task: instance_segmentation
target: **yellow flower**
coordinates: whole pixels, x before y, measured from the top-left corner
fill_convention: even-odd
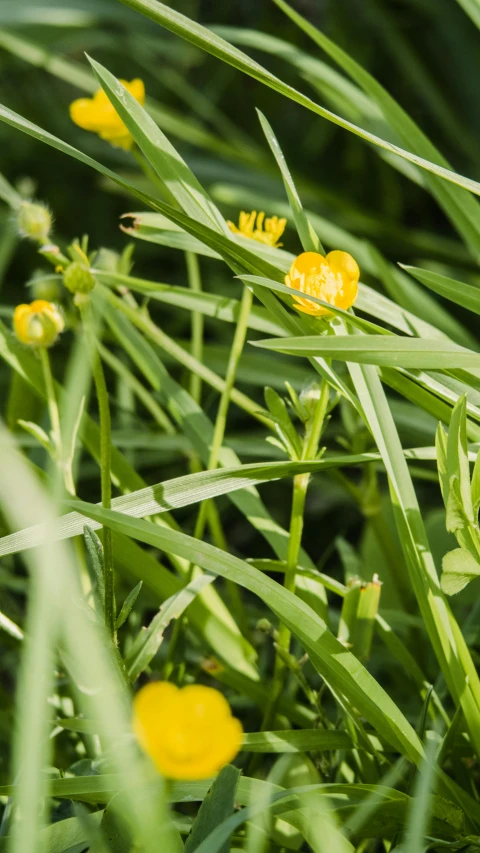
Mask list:
[[[33,347],[50,347],[55,341],[64,328],[64,320],[57,306],[45,300],[38,299],[29,304],[18,305],[15,310],[13,320],[14,330],[17,337],[21,342]]]
[[[265,219],[265,213],[253,211],[249,213],[242,211],[239,217],[239,223],[238,228],[232,221],[227,221],[229,228],[233,232],[273,247],[280,247],[282,244],[278,242],[284,231],[287,221],[286,219],[275,216]]]
[[[97,133],[101,138],[109,142],[114,146],[127,150],[131,149],[134,141],[130,133],[106,95],[103,89],[99,89],[91,99],[83,98],[75,100],[70,106],[70,116],[74,123],[86,130]],[[129,82],[124,80],[120,81],[135,99],[143,106],[145,99],[145,90],[143,81],[137,78]]]
[[[233,717],[227,701],[218,690],[200,685],[191,685],[180,689],[170,682],[153,682],[142,688],[137,694],[134,701],[134,730],[141,745],[163,775],[171,779],[198,780],[208,778],[235,757],[241,747],[243,731],[240,721]]]
[[[357,297],[360,272],[358,265],[351,255],[343,251],[336,250],[328,253],[325,257],[315,252],[305,252],[301,254],[293,261],[289,273],[285,278],[285,285],[305,294],[309,294],[334,306],[345,310],[353,305]],[[315,316],[330,314],[328,309],[305,298],[295,296],[294,298],[299,304],[294,306],[300,311]]]

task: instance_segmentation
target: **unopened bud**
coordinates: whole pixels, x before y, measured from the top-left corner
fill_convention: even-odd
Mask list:
[[[94,264],[95,268],[104,272],[110,272],[114,273],[118,271],[118,266],[120,259],[120,255],[114,251],[103,247],[99,249],[96,255]]]
[[[96,282],[94,277],[89,268],[84,264],[78,261],[73,261],[66,269],[63,276],[63,282],[66,288],[73,293],[88,294],[94,287]]]
[[[47,207],[42,204],[38,203],[24,201],[19,206],[17,212],[17,226],[22,236],[43,244],[48,241],[49,233],[52,226],[52,216]]]

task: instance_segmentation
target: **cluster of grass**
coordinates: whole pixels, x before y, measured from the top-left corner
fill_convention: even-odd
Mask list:
[[[243,16],[218,9],[217,27],[198,24],[212,12],[196,2],[165,5],[157,0],[113,0],[14,4],[0,1],[0,44],[6,95],[0,109],[2,147],[0,265],[5,297],[0,312],[1,383],[0,474],[1,806],[0,849],[13,853],[191,853],[266,852],[361,853],[480,850],[480,681],[477,674],[479,606],[472,597],[480,570],[480,347],[475,323],[480,310],[480,187],[478,165],[476,117],[463,122],[480,33],[480,0],[404,2],[400,15],[386,0],[366,1],[361,31],[385,42],[396,100],[367,69],[378,61],[366,48],[326,37],[316,4],[261,3]],[[245,730],[240,754],[213,779],[163,779],[132,734],[132,697],[146,682],[162,679],[181,686],[198,683],[220,689]],[[362,273],[354,309],[331,307],[328,317],[300,313],[284,277],[298,254],[340,249],[353,255]],[[69,122],[68,102],[102,88],[135,142],[130,151],[116,148]],[[12,333],[13,310],[31,297],[60,304],[66,328],[51,350],[30,348]],[[288,219],[281,246],[231,231],[241,209]],[[31,197],[49,202],[54,218],[36,246],[20,238]],[[398,23],[400,18],[437,33],[419,46],[455,60],[448,75],[440,62],[432,70]],[[143,77],[147,91],[145,108],[127,92],[119,78]],[[329,18],[349,42],[343,20],[356,4],[344,0]],[[412,115],[400,105],[405,85],[414,87]],[[431,139],[455,159],[452,167]]]

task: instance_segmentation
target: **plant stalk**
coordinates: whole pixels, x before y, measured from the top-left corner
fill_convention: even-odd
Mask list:
[[[51,363],[49,353],[47,347],[39,347],[39,353],[47,396],[48,407],[51,427],[52,437],[55,449],[56,459],[62,470],[65,488],[71,495],[75,495],[75,486],[73,480],[71,468],[66,463],[62,439],[59,410],[55,392],[54,381],[51,368]]]
[[[293,480],[293,492],[289,531],[289,538],[284,585],[288,591],[295,593],[296,587],[296,578],[303,531],[305,504],[310,475],[308,473],[296,475]],[[279,627],[273,681],[270,701],[267,705],[261,729],[263,731],[269,730],[274,720],[277,704],[283,690],[287,668],[284,657],[290,653],[291,631],[282,622]],[[302,460],[314,459],[318,452],[318,448],[329,400],[329,384],[323,379],[311,421],[306,430],[302,454]]]
[[[99,411],[100,443],[101,495],[103,508],[111,508],[111,422],[108,392],[102,364],[99,354],[92,310],[89,298],[79,304],[91,361],[92,371],[96,392]],[[116,615],[112,531],[108,528],[103,526],[104,576],[105,598],[104,615],[106,627],[116,646]]]

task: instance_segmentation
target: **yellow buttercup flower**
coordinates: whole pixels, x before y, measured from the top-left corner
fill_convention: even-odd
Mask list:
[[[44,347],[50,347],[55,341],[64,328],[64,320],[57,306],[50,302],[40,299],[33,301],[30,305],[26,304],[18,305],[15,310],[13,320],[14,330],[17,337],[21,342],[35,348]]]
[[[227,221],[229,228],[233,232],[273,247],[280,247],[282,244],[278,242],[284,231],[287,221],[286,219],[275,216],[265,219],[265,213],[253,211],[249,213],[242,211],[239,217],[239,223],[238,228],[232,221]]]
[[[171,779],[196,780],[209,778],[236,756],[241,746],[243,733],[240,721],[233,717],[228,703],[220,692],[212,688],[200,685],[190,685],[180,689],[170,682],[153,682],[142,688],[135,697],[133,726],[140,744],[163,775]]]
[[[305,252],[301,254],[293,261],[289,273],[285,278],[285,285],[304,294],[309,294],[334,306],[345,310],[352,306],[357,298],[360,270],[354,258],[346,252],[336,250],[328,253],[325,257],[315,252]],[[326,315],[330,313],[327,308],[315,303],[308,299],[295,296],[294,298],[298,304],[293,307],[300,311],[315,316]]]
[[[103,89],[99,89],[91,98],[83,98],[75,100],[70,106],[70,117],[77,125],[83,129],[97,133],[101,138],[109,142],[114,146],[128,150],[132,147],[134,140],[130,133],[106,95]],[[142,79],[136,78],[130,82],[119,80],[135,99],[143,106],[145,99],[145,88]]]

